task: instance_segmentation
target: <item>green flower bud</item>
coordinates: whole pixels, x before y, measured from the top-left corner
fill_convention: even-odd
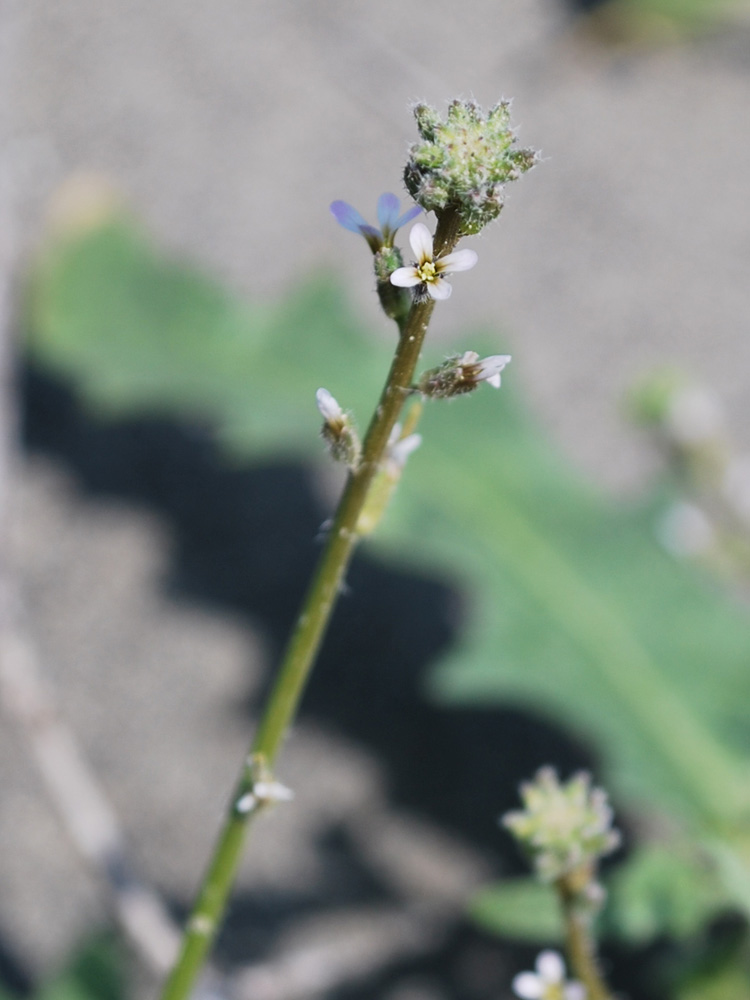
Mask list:
[[[412,295],[409,289],[395,286],[390,280],[391,274],[403,266],[403,260],[400,250],[396,247],[389,247],[383,246],[374,256],[374,269],[377,282],[377,291],[382,309],[388,317],[398,322],[404,319],[408,313],[412,303]]]
[[[434,211],[438,216],[447,209],[455,210],[460,218],[462,235],[478,233],[484,226],[498,216],[503,206],[504,185],[518,178],[538,161],[538,155],[533,149],[514,149],[516,141],[510,123],[510,104],[505,101],[498,104],[485,116],[477,104],[469,101],[453,101],[449,107],[446,122],[442,121],[438,113],[427,105],[417,105],[414,118],[423,141],[412,146],[404,174],[405,184],[415,201],[427,211]]]

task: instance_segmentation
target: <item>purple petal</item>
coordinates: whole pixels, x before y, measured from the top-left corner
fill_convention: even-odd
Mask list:
[[[344,201],[338,200],[330,204],[330,210],[336,219],[339,225],[348,230],[357,233],[362,233],[366,230],[372,231],[374,228],[369,226],[366,221],[354,207]]]
[[[392,227],[395,231],[400,228],[410,221],[423,211],[419,205],[413,205],[396,220]]]
[[[376,250],[379,248],[382,238],[381,231],[366,223],[364,223],[359,226],[357,231],[360,232],[370,243],[370,239],[374,240],[377,244]]]
[[[398,228],[401,223],[397,221],[400,204],[400,200],[395,194],[389,193],[383,193],[378,200],[377,211],[377,216],[380,226],[383,231],[387,229],[393,232]]]

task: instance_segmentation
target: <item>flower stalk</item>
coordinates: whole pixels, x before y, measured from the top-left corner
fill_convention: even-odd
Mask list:
[[[415,299],[405,319],[399,325],[400,337],[383,391],[363,443],[360,463],[350,473],[323,550],[285,652],[274,687],[234,791],[212,856],[187,923],[180,954],[162,993],[162,1000],[185,1000],[191,993],[220,926],[250,824],[266,803],[258,797],[255,809],[237,808],[252,794],[261,770],[264,784],[268,783],[278,751],[297,710],[308,676],[322,641],[359,535],[356,528],[373,482],[386,453],[391,434],[411,389],[420,353],[436,301],[429,297]],[[460,229],[449,211],[440,218],[434,238],[435,254],[447,254],[453,249]]]
[[[596,945],[591,925],[593,915],[589,906],[581,904],[581,895],[585,894],[586,886],[581,887],[577,882],[574,872],[556,881],[555,886],[562,910],[565,928],[565,948],[570,967],[579,982],[584,986],[586,1000],[614,1000],[613,994],[608,987],[600,971]]]
[[[535,153],[515,150],[506,103],[498,104],[485,119],[474,103],[453,101],[444,129],[436,112],[422,105],[414,109],[418,128],[426,145],[413,147],[404,179],[417,204],[401,214],[398,197],[384,193],[377,204],[378,227],[368,224],[355,208],[338,200],[330,208],[339,225],[365,238],[373,255],[378,294],[385,314],[395,321],[400,335],[388,376],[361,447],[352,422],[327,390],[318,390],[317,403],[324,420],[322,435],[335,458],[349,466],[349,475],[312,580],[285,650],[273,688],[235,787],[215,848],[186,927],[180,954],[163,991],[161,1000],[185,1000],[190,996],[221,923],[251,820],[273,802],[286,801],[292,793],[273,779],[273,767],[288,728],[293,721],[311,669],[322,642],[355,547],[362,534],[377,523],[409,453],[419,444],[419,437],[411,432],[419,410],[412,409],[410,426],[393,433],[406,400],[414,393],[415,371],[436,300],[448,298],[452,288],[442,275],[469,269],[477,260],[472,250],[453,251],[461,236],[477,232],[501,210],[503,185],[534,165]],[[405,268],[400,250],[393,245],[397,230],[423,210],[434,210],[438,222],[433,238],[421,222],[409,234],[416,262]],[[471,369],[471,380],[499,384],[500,355],[477,366],[474,353],[461,359]],[[463,152],[458,156],[447,153],[457,145]],[[476,169],[486,159],[487,171]],[[383,476],[392,481],[383,490]]]
[[[597,880],[598,860],[616,849],[620,842],[620,833],[612,826],[613,814],[603,789],[591,787],[590,775],[582,771],[563,784],[552,767],[544,767],[538,771],[533,781],[522,784],[520,791],[524,808],[504,814],[502,824],[510,830],[529,859],[538,878],[554,885],[564,918],[567,957],[576,981],[584,987],[586,1000],[614,1000],[600,972],[592,924],[605,899],[605,891]]]

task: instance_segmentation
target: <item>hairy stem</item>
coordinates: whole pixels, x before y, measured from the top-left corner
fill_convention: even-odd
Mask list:
[[[386,450],[389,438],[409,392],[435,301],[416,298],[400,329],[400,338],[385,385],[365,437],[360,464],[349,476],[326,542],[285,651],[276,680],[236,786],[211,859],[186,926],[180,954],[164,988],[161,1000],[184,1000],[190,995],[221,923],[242,851],[249,822],[261,809],[262,803],[255,803],[253,809],[242,808],[260,775],[266,781],[287,731],[296,714],[299,702],[329,621],[357,540],[357,523]],[[449,252],[458,240],[459,230],[452,212],[445,212],[439,220],[434,242],[436,254]]]
[[[579,887],[569,878],[564,877],[555,882],[563,913],[565,926],[566,951],[570,968],[574,976],[586,988],[586,1000],[613,1000],[613,996],[606,984],[599,968],[595,941],[591,931],[591,908],[581,901]]]

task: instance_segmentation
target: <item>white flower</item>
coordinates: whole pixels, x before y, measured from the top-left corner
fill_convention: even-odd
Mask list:
[[[466,375],[474,382],[486,381],[490,385],[499,389],[501,385],[501,378],[500,373],[511,360],[511,356],[505,355],[495,355],[486,357],[480,360],[478,354],[473,351],[467,351],[458,361],[458,366],[464,369]]]
[[[565,967],[562,957],[555,951],[547,950],[540,953],[535,964],[536,972],[524,972],[515,976],[512,983],[512,990],[523,1000],[585,1000],[586,992],[582,984],[575,981],[565,981]]]
[[[422,223],[417,223],[412,228],[409,235],[410,244],[416,260],[414,266],[398,268],[390,276],[391,284],[401,287],[411,287],[422,286],[434,300],[443,300],[449,298],[453,287],[443,279],[443,275],[471,269],[479,259],[473,250],[465,249],[456,251],[435,259],[433,255],[433,239],[427,227]]]

